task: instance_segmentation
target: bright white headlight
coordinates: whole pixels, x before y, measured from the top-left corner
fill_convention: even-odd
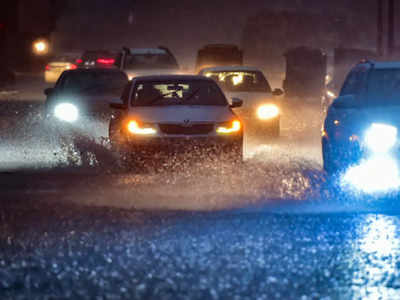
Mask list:
[[[259,119],[263,120],[267,120],[275,118],[279,115],[279,108],[274,104],[265,104],[258,107],[257,111],[257,115]]]
[[[68,103],[61,103],[56,106],[54,110],[54,115],[59,119],[63,121],[70,122],[75,122],[78,118],[79,113],[77,108],[75,105]]]
[[[380,153],[384,153],[388,151],[393,147],[394,147],[397,141],[397,128],[393,126],[384,124],[377,123],[373,123],[367,131],[365,135],[365,142],[369,149],[374,152]]]

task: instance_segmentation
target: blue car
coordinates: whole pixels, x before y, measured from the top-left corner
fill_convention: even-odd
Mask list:
[[[329,106],[323,128],[322,135],[323,168],[329,174],[341,175],[348,182],[369,191],[396,188],[400,186],[400,180],[398,164],[400,151],[398,133],[400,126],[400,62],[375,62],[365,61],[355,66],[348,75],[337,98]]]

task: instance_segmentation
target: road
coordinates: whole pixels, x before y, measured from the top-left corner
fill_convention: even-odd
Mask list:
[[[320,133],[321,116],[319,104],[287,99],[282,105],[284,112],[282,137],[277,140],[246,139],[245,151],[246,161],[240,168],[223,163],[198,161],[190,164],[179,164],[160,172],[123,171],[117,167],[113,154],[109,151],[106,136],[106,124],[90,123],[77,130],[75,137],[58,135],[42,121],[40,88],[44,87],[39,78],[29,78],[29,84],[18,87],[18,92],[0,95],[1,142],[0,173],[0,299],[400,299],[400,217],[396,194],[389,197],[369,197],[343,190],[328,180],[321,170]]]

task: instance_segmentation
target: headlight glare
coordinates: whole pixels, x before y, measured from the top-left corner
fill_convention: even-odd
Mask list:
[[[272,104],[265,104],[258,107],[257,111],[257,115],[259,119],[263,120],[267,120],[272,119],[278,116],[280,112],[279,113],[279,109],[276,105]]]
[[[63,121],[70,122],[75,122],[78,118],[79,114],[78,110],[76,106],[70,103],[61,103],[56,106],[54,110],[54,115],[59,119]]]
[[[394,147],[397,141],[397,128],[390,125],[377,123],[373,123],[367,131],[364,139],[365,143],[370,150],[377,153],[383,153],[387,152]]]
[[[220,134],[228,134],[235,133],[240,131],[242,126],[241,127],[241,122],[238,120],[234,120],[234,121],[224,124],[219,125],[216,131]]]
[[[133,120],[131,121],[129,121],[127,127],[129,132],[133,134],[140,135],[152,135],[157,133],[156,129],[149,126],[140,126],[138,122]]]

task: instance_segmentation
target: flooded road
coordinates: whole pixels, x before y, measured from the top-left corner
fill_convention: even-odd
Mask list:
[[[283,105],[282,137],[275,140],[246,139],[244,163],[240,167],[219,162],[194,161],[189,164],[177,164],[160,172],[126,171],[119,168],[108,144],[106,124],[92,122],[66,135],[44,122],[41,99],[11,99],[1,100],[0,215],[0,295],[2,299],[315,299],[398,299],[400,283],[399,207],[396,196],[382,199],[346,193],[330,183],[321,170],[320,132],[321,118],[320,104],[286,100]]]

